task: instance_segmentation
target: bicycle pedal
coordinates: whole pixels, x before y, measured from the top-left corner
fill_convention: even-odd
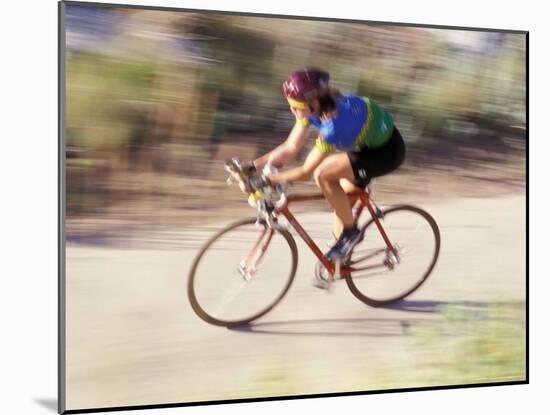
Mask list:
[[[312,285],[316,288],[318,288],[327,292],[328,293],[333,293],[334,291],[333,285],[334,281],[328,281],[322,280],[322,281],[315,277]]]

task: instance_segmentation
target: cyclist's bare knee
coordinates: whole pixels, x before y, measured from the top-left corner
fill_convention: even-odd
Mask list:
[[[338,181],[338,179],[334,180],[334,178],[330,177],[330,174],[327,174],[328,170],[326,169],[327,165],[324,160],[314,171],[314,175],[315,181],[318,187],[321,188],[325,185],[330,182]]]
[[[361,189],[354,184],[353,182],[346,178],[341,178],[339,182],[341,186],[346,193],[351,193],[356,191],[360,191]]]
[[[338,164],[338,159],[334,156],[330,156],[321,163],[314,171],[314,177],[317,184],[321,189],[323,185],[332,184],[338,184],[340,180],[339,174],[339,169],[337,168]]]

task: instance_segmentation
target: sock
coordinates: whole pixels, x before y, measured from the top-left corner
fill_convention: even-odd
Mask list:
[[[353,225],[352,226],[348,228],[344,227],[342,232],[348,232],[357,230],[357,226],[355,224]]]

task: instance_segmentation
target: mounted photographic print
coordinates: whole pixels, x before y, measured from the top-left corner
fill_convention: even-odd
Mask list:
[[[302,398],[527,383],[527,105],[528,32],[275,15],[265,15],[67,1],[59,3],[60,154],[59,411],[63,413]]]

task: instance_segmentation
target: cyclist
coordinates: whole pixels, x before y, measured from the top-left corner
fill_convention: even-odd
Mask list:
[[[328,260],[333,261],[347,257],[353,248],[363,237],[353,217],[352,209],[346,193],[365,187],[372,178],[387,174],[398,168],[405,159],[405,144],[390,115],[371,99],[352,95],[343,95],[329,85],[330,73],[317,69],[308,68],[292,72],[282,87],[296,121],[287,139],[275,149],[250,163],[248,168],[259,171],[271,157],[273,165],[282,165],[296,158],[307,138],[311,126],[317,127],[319,133],[316,143],[301,166],[281,172],[270,177],[256,176],[256,185],[275,185],[286,182],[307,181],[313,175],[316,182],[335,212],[334,234],[338,239],[325,255]]]

